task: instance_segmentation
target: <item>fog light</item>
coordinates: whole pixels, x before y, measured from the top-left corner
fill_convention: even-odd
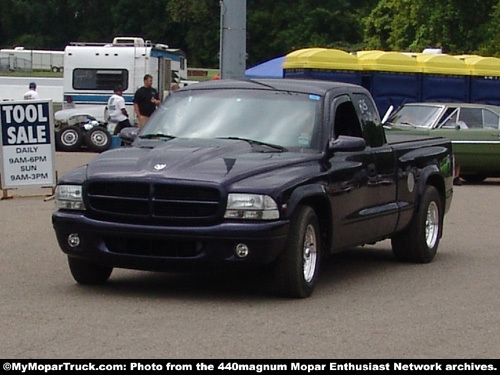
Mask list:
[[[243,258],[249,255],[249,249],[247,245],[241,243],[236,246],[235,251],[236,254],[239,258]]]
[[[80,238],[78,234],[79,233],[73,233],[69,235],[67,240],[68,244],[71,248],[75,248],[80,245]]]

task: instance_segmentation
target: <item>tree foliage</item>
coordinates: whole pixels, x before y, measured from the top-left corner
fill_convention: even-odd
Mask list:
[[[304,47],[324,47],[348,50],[375,49],[402,51],[419,51],[430,46],[441,46],[444,51],[455,54],[477,54],[500,56],[500,0],[255,0],[247,0],[247,38],[248,66]],[[190,66],[218,67],[220,18],[220,0],[152,0],[148,1],[130,0],[116,0],[112,2],[93,0],[50,0],[40,1],[18,0],[0,0],[0,47],[7,48],[20,45],[30,48],[63,49],[69,42],[109,42],[116,35],[136,36],[182,49],[187,53]]]
[[[482,42],[489,38],[482,30],[487,23],[491,20],[493,7],[499,0],[380,0],[365,21],[366,46],[375,49],[405,50],[418,51],[430,46],[440,46],[445,51],[456,54],[477,52]]]

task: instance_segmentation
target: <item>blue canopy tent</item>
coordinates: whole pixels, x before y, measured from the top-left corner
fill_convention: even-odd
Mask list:
[[[285,60],[284,56],[272,59],[260,64],[246,70],[245,77],[250,79],[255,78],[283,78],[283,70],[282,66]]]

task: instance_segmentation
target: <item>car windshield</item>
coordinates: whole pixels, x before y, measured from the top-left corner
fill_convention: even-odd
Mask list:
[[[407,105],[402,107],[389,118],[387,122],[392,125],[414,126],[415,127],[431,128],[434,124],[439,116],[441,111],[441,107],[437,106],[421,105],[423,106],[415,105]]]
[[[256,90],[189,90],[185,92],[180,91],[168,97],[150,119],[140,134],[140,138],[159,138],[167,140],[173,138],[239,138],[289,148],[297,147],[302,148],[317,148],[318,140],[313,139],[313,134],[317,134],[316,128],[319,122],[320,106],[321,101],[319,96],[299,93]]]

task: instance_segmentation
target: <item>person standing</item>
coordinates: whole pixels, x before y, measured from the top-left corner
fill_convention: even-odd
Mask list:
[[[144,77],[144,86],[138,89],[135,93],[133,101],[134,103],[134,109],[138,119],[138,125],[141,129],[160,103],[158,92],[155,88],[152,87],[153,79],[152,75],[146,74]]]
[[[123,91],[122,86],[118,85],[115,89],[113,94],[108,100],[108,109],[109,117],[110,121],[116,123],[116,125],[113,134],[116,135],[125,127],[130,127],[131,125],[129,121],[128,116],[125,105],[125,101],[122,95]]]
[[[24,100],[36,100],[40,98],[38,92],[36,91],[36,87],[37,87],[35,82],[31,82],[29,85],[29,89],[24,95]]]

